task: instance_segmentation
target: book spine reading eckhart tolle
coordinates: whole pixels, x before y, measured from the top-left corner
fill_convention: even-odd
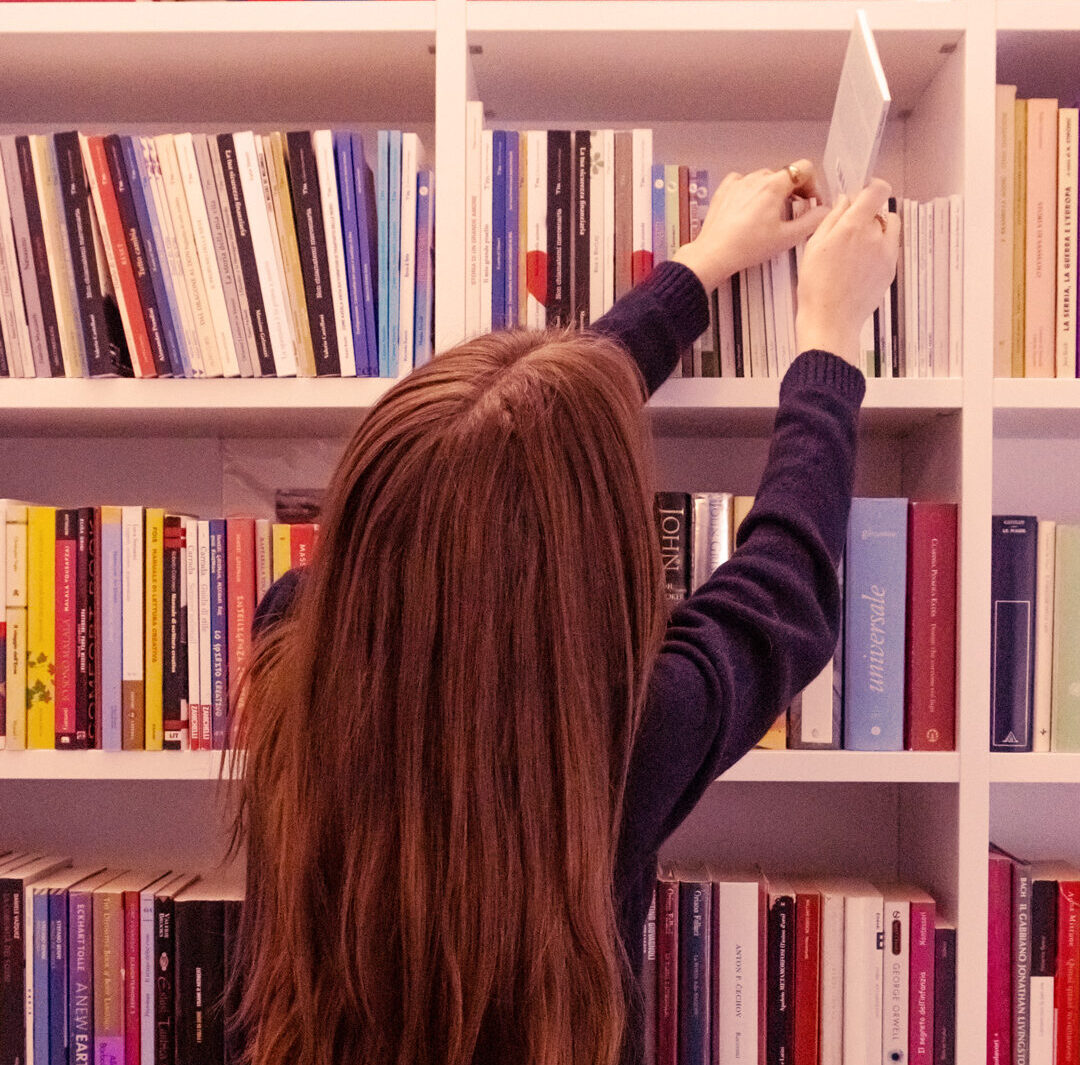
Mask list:
[[[846,750],[903,750],[907,526],[908,500],[855,498],[851,504],[845,560],[845,638],[844,733]]]
[[[949,503],[912,502],[909,511],[907,581],[908,596],[905,745],[908,750],[955,750],[955,691],[957,506]]]
[[[992,535],[991,610],[991,727],[990,746],[992,751],[1031,751],[1034,665],[1036,561],[1037,549],[1037,519],[1033,516],[994,516]]]
[[[655,515],[660,544],[666,594],[669,601],[676,602],[685,598],[689,593],[690,568],[689,563],[690,537],[689,533],[690,501],[686,493],[660,492],[655,495]]]

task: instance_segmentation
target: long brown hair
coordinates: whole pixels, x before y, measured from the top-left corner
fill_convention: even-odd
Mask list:
[[[364,419],[345,453],[328,496],[320,544],[289,617],[258,642],[245,685],[238,740],[247,749],[234,837],[247,847],[247,886],[240,934],[241,1018],[250,1065],[468,1065],[483,1061],[540,1065],[612,1065],[625,1040],[627,961],[617,934],[612,887],[624,786],[647,676],[664,627],[660,564],[652,523],[652,484],[639,376],[624,352],[598,337],[514,332],[474,338],[398,382]]]

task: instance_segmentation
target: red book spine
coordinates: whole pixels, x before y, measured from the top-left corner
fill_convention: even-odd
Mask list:
[[[98,187],[104,217],[98,220],[102,223],[102,239],[108,242],[117,271],[113,281],[120,294],[125,312],[122,317],[125,335],[130,348],[137,375],[141,377],[154,377],[156,373],[149,337],[146,330],[143,308],[139,296],[105,149],[103,136],[89,136],[87,140],[92,164],[88,176]]]
[[[229,518],[226,523],[227,551],[228,645],[229,656],[228,689],[231,704],[232,695],[250,658],[251,648],[251,623],[255,608],[255,538],[253,518]]]
[[[677,1065],[678,1059],[678,944],[679,886],[677,881],[662,880],[658,882],[657,893],[657,1065]]]
[[[74,746],[76,727],[77,619],[76,603],[77,589],[77,511],[57,509],[56,514],[55,564],[55,695],[54,714],[55,744],[57,748],[70,748]]]
[[[95,546],[94,554],[95,562],[91,576],[92,584],[91,594],[95,607],[92,619],[92,679],[95,693],[93,703],[94,718],[92,723],[93,727],[93,748],[102,747],[102,728],[98,718],[98,683],[103,674],[102,605],[104,601],[102,580],[103,568],[100,556],[100,546],[102,542],[100,507],[94,507],[93,512],[93,523],[92,542]]]
[[[1012,999],[1011,992],[1011,911],[1012,890],[1011,886],[1012,862],[1007,856],[992,852],[989,857],[987,1032],[987,1064],[992,1065],[1010,1061],[1012,1044],[1011,1031]]]
[[[909,1002],[909,1062],[913,1065],[933,1065],[934,1007],[934,959],[936,907],[932,901],[912,901],[910,908],[910,979]]]
[[[794,1038],[794,1065],[818,1065],[819,1051],[821,918],[821,895],[815,892],[801,892],[796,894],[796,928]]]
[[[758,1039],[759,1043],[758,1062],[767,1062],[767,1028],[768,976],[768,893],[765,880],[762,876],[759,886],[758,929],[759,943],[758,957],[759,961],[758,976]]]
[[[1058,926],[1057,965],[1054,987],[1056,1065],[1075,1065],[1080,1058],[1080,881],[1060,881],[1058,885]]]
[[[308,523],[292,524],[290,532],[291,538],[291,563],[293,568],[306,566],[310,562],[313,555],[315,543],[315,529],[313,524]]]
[[[125,1065],[141,1065],[140,940],[140,893],[136,891],[124,891],[122,896],[124,929],[123,1007],[124,1023]]]
[[[955,750],[956,597],[957,511],[956,504],[913,502],[909,508],[908,535],[905,746],[909,751]]]
[[[679,243],[680,247],[690,241],[689,175],[689,167],[680,165],[678,169],[679,193]]]

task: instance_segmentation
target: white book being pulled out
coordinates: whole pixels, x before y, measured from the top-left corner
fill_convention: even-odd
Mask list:
[[[863,189],[873,174],[887,119],[891,98],[878,52],[865,12],[860,8],[856,13],[856,21],[850,36],[838,87],[823,160],[824,171],[831,202],[843,195],[853,198]]]

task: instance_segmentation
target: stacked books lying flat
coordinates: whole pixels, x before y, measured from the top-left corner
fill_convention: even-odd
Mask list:
[[[992,845],[989,858],[988,934],[987,1060],[1007,1065],[1059,1065],[1080,1060],[1080,866],[1060,861],[1032,862],[1011,855]]]
[[[709,170],[653,161],[653,130],[483,130],[480,104],[469,104],[467,164],[468,227],[467,332],[473,334],[506,327],[587,326],[608,311],[614,302],[699,232],[711,199]],[[862,333],[863,369],[874,377],[959,376],[961,333],[962,210],[959,196],[922,203],[892,200],[889,207],[901,216],[903,249],[895,281]],[[711,295],[710,329],[683,357],[675,376],[734,377],[781,377],[796,355],[795,302],[802,245],[764,264],[741,272]],[[801,215],[813,201],[792,199],[790,211]]]
[[[4,1065],[83,1065],[125,1062],[129,1065],[216,1065],[239,1061],[237,1040],[226,1033],[239,1002],[225,991],[236,940],[242,894],[226,885],[205,883],[193,874],[158,871],[135,871],[5,850],[0,846],[0,948],[5,966],[0,986],[0,1062]]]
[[[839,1062],[932,1062],[947,1065],[955,1061],[956,930],[937,919],[935,900],[918,888],[853,881],[792,881],[714,871],[708,867],[670,866],[661,870],[644,932],[642,976],[646,1019],[646,1062],[724,1065],[788,1062],[798,1065]]]
[[[991,598],[991,751],[1080,752],[1080,525],[1062,523],[1026,515],[997,515],[993,516]]]
[[[1076,326],[1078,149],[1078,108],[1058,106],[1058,99],[1017,99],[1016,85],[996,86],[995,205],[995,341],[994,372],[997,377],[1077,377],[1080,373],[1080,348]]]
[[[374,137],[346,131],[88,136],[78,133],[0,137],[0,377],[137,377],[398,376],[430,358],[433,341],[433,177],[416,134],[380,130]]]
[[[853,500],[843,563],[838,572],[844,597],[842,632],[833,661],[793,702],[761,744],[769,748],[938,751],[955,749],[956,596],[956,504],[859,497]],[[715,569],[730,558],[740,527],[752,508],[753,498],[722,493],[661,492],[656,495],[655,513],[669,599],[674,606],[709,580]]]
[[[5,513],[0,599],[6,604],[0,640],[6,646],[5,695],[0,700],[0,748],[217,750],[229,746],[230,678],[239,678],[251,655],[251,624],[257,604],[275,578],[310,561],[319,528],[316,524],[284,524],[244,517],[204,520],[136,506],[65,509],[0,500],[0,511]]]

